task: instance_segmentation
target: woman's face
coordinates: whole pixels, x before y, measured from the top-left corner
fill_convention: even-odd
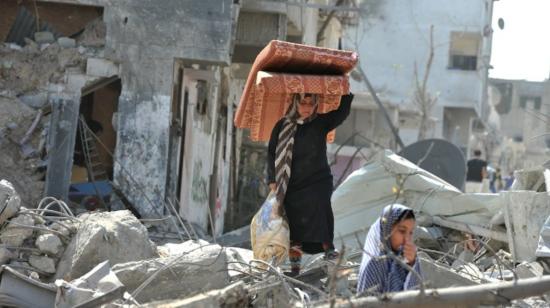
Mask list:
[[[301,119],[305,119],[312,115],[314,108],[314,103],[313,99],[310,95],[309,97],[305,97],[299,101],[298,106],[298,112]]]
[[[399,222],[392,227],[390,239],[391,247],[393,251],[399,251],[402,246],[407,242],[412,242],[413,238],[413,233],[415,226],[415,220],[411,218],[410,219],[406,219]]]

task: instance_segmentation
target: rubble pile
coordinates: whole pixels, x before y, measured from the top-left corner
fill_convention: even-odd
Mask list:
[[[26,305],[44,307],[100,306],[106,304],[152,307],[224,307],[353,306],[478,306],[547,307],[550,283],[547,234],[550,199],[545,189],[548,170],[529,171],[529,180],[521,184],[534,190],[511,191],[498,194],[463,194],[440,179],[387,151],[362,169],[351,175],[335,192],[336,233],[343,234],[336,242],[343,256],[328,262],[322,255],[306,256],[300,276],[290,277],[283,273],[290,268],[286,262],[278,268],[254,258],[250,249],[223,246],[194,231],[192,238],[178,239],[181,235],[164,239],[149,234],[148,227],[155,231],[154,224],[143,224],[128,211],[86,212],[75,217],[59,200],[44,199],[35,211],[20,207],[19,195],[8,181],[0,181],[0,221],[3,225],[0,231],[0,261],[4,263],[0,284],[0,304]],[[355,236],[355,243],[350,234],[360,234],[370,227],[364,221],[374,219],[380,214],[373,210],[387,199],[407,203],[418,212],[415,237],[422,276],[420,289],[385,294],[383,298],[357,293],[358,273],[362,255],[362,236]],[[247,239],[238,240],[243,232],[237,231],[220,238],[232,245],[246,246]],[[350,212],[357,214],[357,203],[364,222],[355,224]],[[347,208],[338,208],[345,196],[350,203]],[[369,198],[352,199],[356,194],[366,194]],[[23,286],[16,291],[7,284]],[[29,302],[29,298],[40,298],[40,302]],[[151,239],[164,244],[158,247]]]
[[[50,32],[37,32],[34,40],[25,37],[25,47],[10,43],[0,43],[0,148],[0,178],[9,180],[18,191],[29,192],[22,195],[23,206],[31,208],[38,204],[44,191],[44,182],[48,153],[48,137],[51,113],[51,96],[67,91],[71,93],[80,93],[81,88],[88,82],[99,77],[86,75],[88,58],[102,56],[104,50],[100,48],[104,42],[104,24],[100,22],[91,22],[79,38],[78,44],[74,39],[62,37],[55,40]]]
[[[3,210],[0,219],[2,226],[0,230],[0,260],[2,265],[6,264],[28,276],[47,281],[56,273],[57,265],[71,237],[75,233],[78,226],[77,219],[69,214],[66,208],[62,206],[62,211],[52,210],[54,204],[58,205],[63,203],[48,198],[35,209],[30,209],[20,206],[21,201],[19,196],[9,181],[1,180],[0,185],[0,204]]]

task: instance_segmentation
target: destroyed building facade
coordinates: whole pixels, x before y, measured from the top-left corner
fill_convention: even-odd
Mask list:
[[[249,69],[257,53],[272,39],[338,48],[342,29],[339,18],[333,18],[318,9],[328,5],[322,1],[309,7],[299,3],[292,5],[278,1],[204,1],[199,4],[186,1],[155,2],[143,0],[112,4],[102,0],[85,0],[21,2],[8,0],[2,13],[1,35],[10,58],[2,63],[5,74],[3,97],[21,105],[31,106],[25,121],[20,123],[21,138],[39,112],[46,113],[39,120],[32,142],[17,144],[16,151],[36,151],[42,133],[45,150],[36,158],[46,172],[31,204],[46,195],[67,200],[70,195],[88,209],[101,207],[111,200],[112,209],[130,208],[140,217],[160,217],[177,212],[188,221],[211,234],[222,234],[227,216],[231,227],[249,223],[241,217],[254,210],[267,190],[263,181],[265,145],[249,142],[245,132],[235,130],[232,121]],[[53,58],[50,70],[30,78],[47,60]],[[30,185],[13,177],[5,176],[20,190]],[[9,87],[13,84],[28,85],[26,78],[33,82],[28,88]],[[95,199],[85,199],[86,193],[99,196]],[[6,114],[6,122],[16,118]]]
[[[336,165],[337,173],[343,171],[351,158],[352,170],[358,168],[375,152],[384,147],[399,150],[399,145],[384,116],[383,111],[375,102],[372,91],[367,86],[368,81],[388,114],[389,119],[398,130],[398,134],[405,146],[420,140],[419,129],[422,123],[423,110],[415,100],[433,104],[425,111],[426,131],[421,139],[442,138],[461,148],[466,157],[472,154],[468,138],[477,130],[482,134],[493,130],[489,117],[490,108],[487,102],[487,83],[492,41],[492,31],[491,26],[493,1],[468,0],[464,1],[443,1],[436,5],[428,0],[405,4],[399,1],[367,1],[361,5],[365,11],[361,12],[358,25],[346,28],[344,39],[344,48],[358,51],[361,56],[360,63],[364,75],[358,70],[350,75],[356,97],[350,117],[338,131],[336,143],[346,145],[342,148],[334,147],[332,153],[338,151],[339,161]],[[358,149],[365,155],[354,154]]]
[[[550,131],[550,124],[547,117],[550,112],[550,80],[538,82],[523,80],[511,80],[491,78],[489,82],[489,95],[490,103],[499,115],[499,128],[501,144],[492,155],[501,167],[503,174],[507,175],[515,170],[539,166],[547,161],[550,147],[550,140],[546,134]]]

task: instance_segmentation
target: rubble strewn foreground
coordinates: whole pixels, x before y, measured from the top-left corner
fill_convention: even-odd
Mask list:
[[[387,151],[349,177],[335,193],[336,234],[341,233],[339,245],[344,257],[335,261],[326,261],[320,256],[308,256],[301,275],[293,278],[283,275],[288,265],[283,264],[280,269],[253,258],[251,249],[225,246],[199,238],[188,238],[169,243],[153,242],[146,226],[128,211],[88,212],[75,216],[67,204],[52,198],[44,198],[35,209],[21,207],[21,198],[10,182],[0,180],[0,261],[2,265],[0,285],[0,304],[7,306],[36,307],[134,307],[221,307],[356,306],[412,307],[479,306],[548,307],[547,297],[550,293],[550,279],[547,255],[547,240],[549,197],[539,180],[534,181],[538,191],[530,191],[526,180],[522,191],[511,191],[499,194],[463,194],[440,179]],[[356,293],[357,275],[362,252],[359,248],[369,224],[364,221],[377,217],[377,207],[392,200],[407,203],[419,213],[416,234],[418,254],[423,276],[420,289],[388,294],[382,297]],[[343,196],[366,194],[362,199],[349,199],[348,208],[340,206]],[[348,214],[363,215],[363,223],[355,224]],[[356,190],[353,185],[361,185],[370,189]],[[383,181],[393,182],[389,190],[381,189],[389,184]],[[231,241],[237,245],[235,234],[239,234],[233,231]],[[545,170],[540,170],[538,178],[544,179]]]

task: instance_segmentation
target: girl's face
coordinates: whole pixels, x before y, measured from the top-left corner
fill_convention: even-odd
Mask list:
[[[309,97],[305,97],[299,101],[298,106],[298,112],[301,119],[305,119],[312,115],[314,108],[314,103],[313,99],[310,95]]]
[[[404,244],[408,242],[412,242],[413,238],[413,233],[415,226],[415,220],[411,218],[410,219],[406,219],[399,222],[392,227],[390,239],[391,247],[393,251],[399,251]]]

